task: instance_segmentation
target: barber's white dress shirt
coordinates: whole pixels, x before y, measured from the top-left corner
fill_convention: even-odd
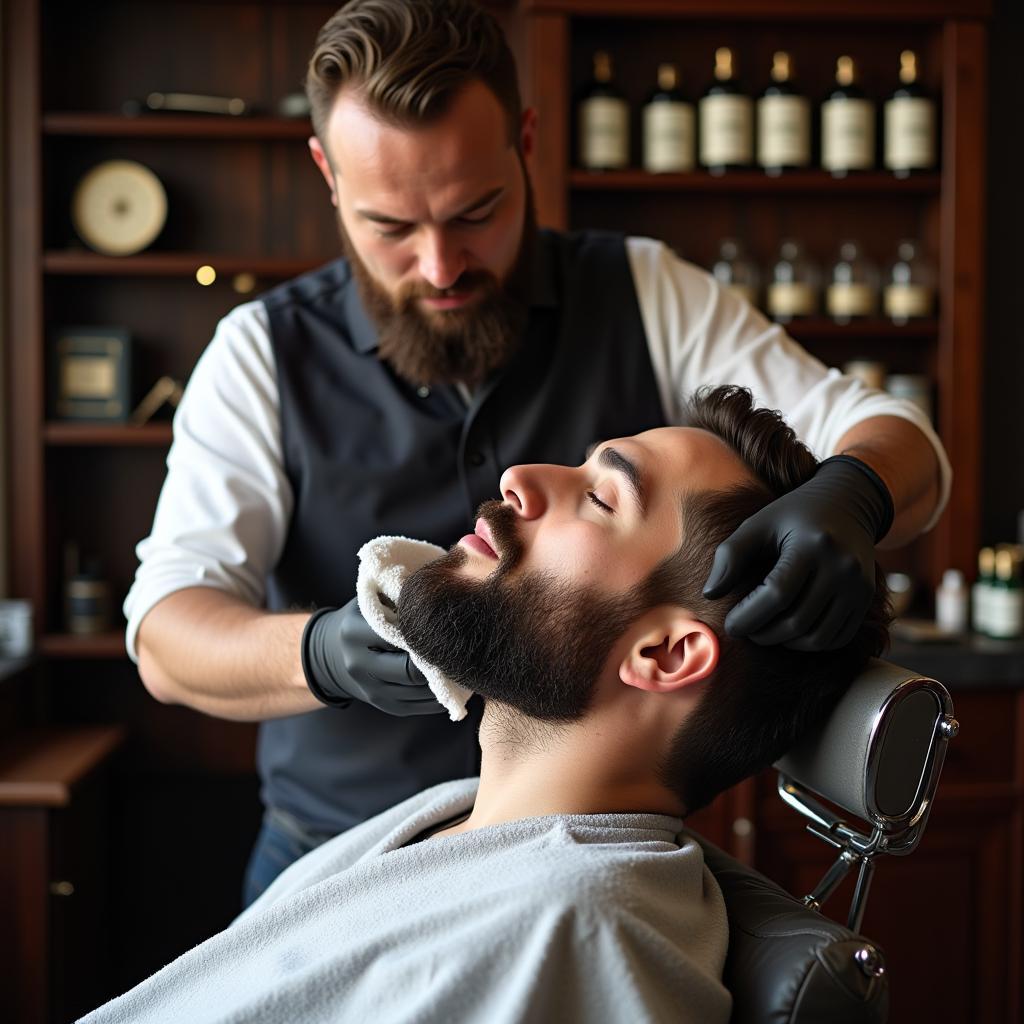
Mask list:
[[[231,926],[188,952],[133,989],[85,1017],[82,1024],[239,1022],[292,1024],[417,1022],[421,1024],[586,1022],[590,1024],[726,1024],[732,1000],[721,981],[727,946],[727,919],[721,891],[678,817],[644,813],[549,815],[408,843],[425,831],[471,809],[479,780],[465,779],[436,786],[336,837],[292,865]]]

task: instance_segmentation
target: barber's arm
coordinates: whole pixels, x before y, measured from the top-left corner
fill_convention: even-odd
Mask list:
[[[877,416],[863,421],[846,432],[837,446],[836,453],[854,456],[869,465],[882,478],[892,498],[895,512],[892,526],[877,546],[883,549],[899,548],[917,537],[929,524],[940,498],[941,479],[939,462],[934,448],[922,431],[909,421],[893,416]]]
[[[444,712],[408,655],[384,642],[367,626],[354,600],[341,609],[327,609],[314,613],[273,614],[253,608],[232,595],[205,586],[174,592],[156,605],[143,620],[136,638],[140,674],[148,691],[162,703],[183,704],[219,718],[257,721],[315,710],[325,704],[343,708],[356,699],[397,717]]]
[[[307,686],[299,658],[300,640],[309,614],[271,614],[257,610],[231,594],[208,587],[192,587],[175,592],[157,603],[142,620],[136,639],[139,673],[148,691],[160,702],[186,705],[216,717],[245,721],[256,721],[309,711],[321,706]]]
[[[939,461],[932,443],[916,425],[895,416],[878,416],[863,421],[843,434],[834,457],[824,460],[812,480],[762,509],[739,527],[718,549],[705,588],[706,597],[721,597],[749,577],[754,567],[775,561],[762,582],[734,606],[726,620],[727,632],[764,644],[783,644],[801,650],[835,649],[849,642],[862,622],[875,590],[875,546],[897,547],[910,541],[931,521],[941,490]]]

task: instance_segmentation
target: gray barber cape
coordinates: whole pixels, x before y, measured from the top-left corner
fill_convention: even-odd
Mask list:
[[[728,943],[724,901],[695,841],[682,834],[680,818],[648,813],[553,815],[525,819],[407,844],[428,829],[471,810],[479,781],[474,778],[440,784],[332,839],[291,866],[230,926],[185,954],[125,994],[83,1018],[84,1022],[288,1022],[552,1022],[728,1022],[732,1000],[720,981]]]

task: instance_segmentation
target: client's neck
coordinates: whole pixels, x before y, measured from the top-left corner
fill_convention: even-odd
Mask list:
[[[637,734],[622,727],[623,715],[590,713],[580,722],[557,726],[539,722],[492,701],[486,706],[480,730],[481,760],[480,787],[469,819],[449,831],[459,832],[529,817],[557,814],[641,812],[681,815],[683,811],[675,797],[656,780],[656,751],[662,749],[658,742],[639,743]]]

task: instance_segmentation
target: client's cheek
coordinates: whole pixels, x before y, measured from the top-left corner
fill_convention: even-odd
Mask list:
[[[599,583],[617,570],[617,560],[613,552],[598,534],[597,530],[585,524],[578,528],[538,535],[532,545],[528,545],[519,568],[529,572],[538,573],[561,581],[584,585]]]

